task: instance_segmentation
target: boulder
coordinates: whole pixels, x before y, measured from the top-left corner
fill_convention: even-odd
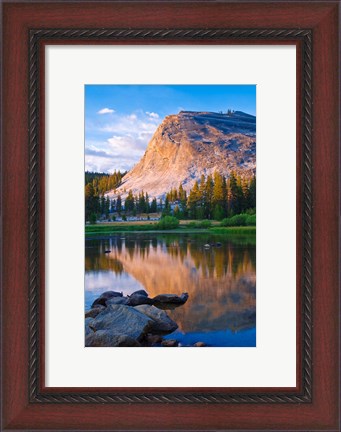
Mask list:
[[[119,305],[111,304],[95,318],[91,324],[91,326],[96,332],[99,330],[109,330],[119,335],[125,335],[131,337],[132,339],[139,340],[147,333],[148,333],[154,321],[134,308],[126,305]]]
[[[155,304],[175,304],[179,305],[183,304],[187,301],[188,297],[188,293],[183,293],[179,296],[172,294],[162,294],[157,296],[152,299],[154,305]]]
[[[85,336],[86,336],[93,333],[93,329],[90,326],[91,322],[92,324],[93,318],[89,317],[85,319]]]
[[[122,335],[109,330],[100,330],[87,335],[85,341],[85,346],[88,347],[137,347],[141,346],[139,342],[129,336],[124,334]]]
[[[161,344],[164,347],[176,347],[178,346],[178,342],[175,340],[172,339],[168,340],[163,340]]]
[[[161,343],[163,339],[162,338],[160,335],[156,335],[148,334],[146,337],[146,342],[148,346],[159,346]]]
[[[113,297],[107,300],[106,301],[106,306],[108,306],[112,304],[119,304],[128,305],[129,303],[129,299],[126,297]]]
[[[147,304],[148,305],[154,304],[151,298],[145,296],[145,295],[136,294],[132,296],[131,295],[128,299],[129,303],[129,306],[135,306]]]
[[[139,290],[134,292],[128,297],[131,297],[137,295],[141,295],[147,297],[148,297],[148,293],[144,290]]]
[[[97,308],[101,309],[103,305],[97,304],[93,306],[93,308]]]
[[[89,317],[93,318],[97,316],[101,311],[105,309],[105,307],[101,305],[97,304],[94,308],[91,309],[85,313],[85,318],[89,318]]]
[[[113,291],[108,291],[103,293],[102,293],[100,297],[95,300],[92,305],[91,308],[93,308],[97,305],[101,305],[106,306],[106,300],[113,297],[122,297],[123,295],[122,291],[121,293]]]
[[[121,292],[111,291],[107,291],[103,293],[102,293],[100,297],[103,298],[110,299],[108,298],[117,297],[122,297],[123,295],[123,293]]]
[[[151,333],[161,334],[165,334],[170,333],[174,331],[178,328],[178,325],[168,316],[166,312],[153,306],[147,305],[140,305],[133,308],[144,314],[153,320],[153,323],[151,329]]]

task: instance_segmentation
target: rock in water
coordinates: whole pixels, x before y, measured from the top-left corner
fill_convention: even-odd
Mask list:
[[[121,335],[109,330],[98,330],[100,331],[93,332],[87,335],[85,341],[85,346],[88,347],[137,347],[141,346],[139,342],[127,335]]]
[[[85,318],[89,318],[89,317],[93,318],[97,316],[101,311],[105,309],[105,307],[101,305],[97,304],[94,308],[91,309],[85,313]]]
[[[92,327],[91,329],[90,325],[93,321],[93,318],[89,317],[85,319],[85,336],[89,335],[90,334],[94,333]]]
[[[106,306],[106,300],[113,297],[122,297],[123,295],[123,293],[112,291],[109,291],[102,293],[100,297],[95,300],[92,305],[91,308],[93,308],[97,305],[101,305]]]
[[[113,297],[107,300],[106,301],[106,306],[108,306],[112,304],[119,304],[128,305],[129,303],[129,299],[126,297]]]
[[[196,181],[200,182],[201,175],[214,175],[214,170],[227,177],[233,171],[245,178],[251,178],[255,172],[256,166],[256,117],[239,111],[235,111],[232,115],[210,112],[198,112],[182,111],[177,114],[167,116],[157,128],[142,158],[124,177],[120,187],[107,193],[110,198],[115,198],[120,194],[124,201],[129,190],[136,194],[143,190],[148,193],[150,197],[160,198],[165,196],[165,192],[178,187],[180,182],[188,193]]]
[[[130,297],[129,296],[128,302],[129,306],[135,306],[147,304],[148,305],[154,304],[153,303],[152,299],[149,298],[144,295],[136,294]]]
[[[152,299],[153,300],[153,304],[176,304],[180,305],[185,303],[187,301],[188,297],[188,293],[183,293],[179,296],[172,294],[162,294],[157,296]]]
[[[144,290],[139,290],[134,292],[128,297],[131,297],[137,295],[141,295],[147,297],[148,297],[148,293]]]
[[[153,320],[148,317],[134,308],[126,305],[110,305],[96,317],[91,324],[91,326],[96,332],[99,330],[109,330],[119,335],[125,335],[131,337],[132,339],[139,340],[147,333],[148,333],[153,324]]]
[[[161,334],[165,334],[170,333],[176,330],[178,326],[167,314],[167,313],[153,306],[147,305],[141,305],[134,308],[143,313],[149,317],[154,321],[151,328],[151,333]]]

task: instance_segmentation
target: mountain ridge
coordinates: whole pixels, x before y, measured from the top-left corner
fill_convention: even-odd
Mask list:
[[[171,188],[177,188],[181,182],[184,189],[188,191],[192,188],[196,180],[199,181],[202,175],[213,175],[214,170],[227,177],[233,171],[243,177],[250,178],[255,174],[256,166],[256,116],[239,111],[226,114],[203,111],[180,111],[179,113],[166,116],[156,130],[148,145],[144,154],[140,160],[124,177],[121,185],[115,190],[110,190],[107,194],[111,199],[120,194],[124,200],[129,190],[136,194],[142,191],[148,192],[150,198],[163,198]]]

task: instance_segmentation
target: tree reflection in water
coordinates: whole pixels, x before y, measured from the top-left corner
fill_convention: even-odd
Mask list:
[[[185,305],[168,312],[172,319],[176,321],[179,327],[175,336],[185,344],[195,338],[206,339],[206,344],[214,346],[255,346],[256,298],[256,250],[254,237],[234,237],[230,238],[221,235],[203,234],[118,234],[104,240],[86,240],[85,269],[85,292],[86,309],[90,306],[92,300],[103,292],[109,290],[122,291],[125,295],[139,289],[145,289],[151,297],[165,293],[179,294],[188,291],[189,299]],[[204,248],[205,244],[210,244],[209,248]],[[105,250],[112,251],[105,254]]]

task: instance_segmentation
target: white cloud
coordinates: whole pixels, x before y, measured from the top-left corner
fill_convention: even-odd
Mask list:
[[[100,110],[96,113],[101,114],[111,114],[115,112],[115,110],[108,108],[104,108]]]
[[[159,115],[157,113],[153,112],[149,112],[147,111],[146,113],[150,118],[157,119],[159,118]]]
[[[148,116],[144,111],[136,111],[132,113],[124,115],[116,115],[110,118],[110,122],[103,118],[97,118],[96,122],[88,122],[86,125],[87,129],[87,133],[91,132],[91,138],[88,134],[86,141],[85,163],[88,170],[105,171],[109,172],[115,169],[128,170],[132,168],[140,159],[143,155],[149,142],[158,126],[159,122],[155,117]]]

